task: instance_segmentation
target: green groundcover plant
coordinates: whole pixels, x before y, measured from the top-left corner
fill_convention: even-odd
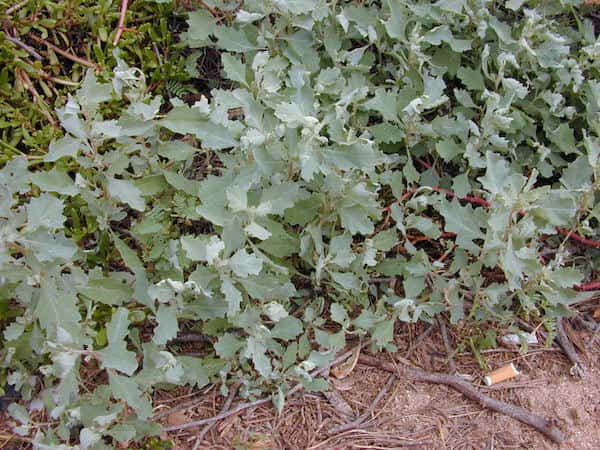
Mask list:
[[[181,385],[201,386],[240,380],[244,397],[257,397],[269,393],[280,410],[288,388],[299,381],[308,390],[327,389],[326,380],[310,376],[313,368],[326,366],[352,335],[369,335],[376,349],[393,350],[394,322],[432,321],[438,313],[448,313],[452,323],[494,321],[508,324],[518,315],[534,316],[549,326],[590,288],[600,265],[598,239],[600,168],[600,44],[593,22],[585,17],[576,1],[402,0],[347,2],[316,0],[246,0],[240,8],[215,4],[189,13],[181,43],[190,48],[188,67],[192,72],[197,58],[219,57],[226,89],[212,89],[192,104],[151,94],[143,72],[130,66],[118,55],[111,79],[100,79],[92,69],[56,113],[65,135],[53,141],[43,157],[11,157],[0,170],[0,318],[3,328],[0,364],[6,381],[21,392],[28,407],[14,403],[8,411],[20,423],[16,431],[33,439],[40,448],[107,448],[160,431],[152,421],[151,391]],[[171,341],[186,329],[207,337],[201,356],[184,355]],[[45,408],[47,422],[38,424],[29,411]]]

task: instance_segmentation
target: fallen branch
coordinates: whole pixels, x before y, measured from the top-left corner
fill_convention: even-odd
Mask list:
[[[552,421],[536,415],[518,406],[509,404],[492,398],[480,392],[473,386],[459,377],[451,375],[427,372],[421,369],[408,366],[409,362],[405,360],[401,362],[405,365],[401,368],[390,362],[383,361],[378,358],[365,355],[361,355],[358,360],[363,364],[378,368],[385,371],[406,377],[418,382],[424,382],[445,385],[454,389],[461,393],[471,400],[478,402],[483,407],[508,416],[536,429],[553,441],[560,444],[566,439],[564,433],[553,424]]]
[[[183,430],[213,423],[226,418],[240,413],[245,410],[250,409],[270,403],[273,400],[269,397],[250,402],[240,404],[234,408],[209,418],[194,421],[182,424],[169,426],[164,428],[166,432]],[[330,364],[325,367],[317,369],[310,375],[314,377],[321,375],[326,372],[332,367],[342,362],[354,354],[355,348],[344,353],[340,356],[334,359],[331,364]],[[289,397],[303,389],[303,385],[299,383],[286,393],[286,398]],[[364,343],[359,345],[363,346],[368,345],[371,341],[367,341]]]
[[[88,67],[92,68],[96,70],[100,70],[100,66],[84,58],[82,58],[67,51],[66,51],[42,38],[33,33],[29,33],[29,37],[33,40],[44,45],[55,52],[72,61]]]
[[[117,46],[118,43],[125,28],[124,28],[126,16],[128,5],[128,0],[122,0],[120,11],[120,15],[117,29],[115,37],[113,42],[113,46]]]

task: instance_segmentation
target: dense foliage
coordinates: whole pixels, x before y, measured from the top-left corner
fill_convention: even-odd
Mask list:
[[[574,2],[464,0],[343,2],[316,0],[246,0],[240,10],[218,5],[191,11],[181,41],[189,48],[188,67],[207,58],[220,58],[225,83],[191,102],[152,94],[143,71],[129,66],[117,51],[112,79],[103,80],[88,69],[80,87],[55,111],[65,135],[53,141],[43,156],[12,155],[0,171],[0,317],[4,326],[1,363],[9,382],[56,420],[52,426],[35,424],[24,407],[14,404],[9,411],[40,444],[104,448],[154,432],[150,394],[155,387],[243,380],[242,395],[252,397],[268,391],[279,408],[290,385],[297,381],[314,390],[326,388],[325,380],[312,378],[309,371],[332,360],[351,334],[370,335],[376,348],[393,350],[394,321],[428,321],[447,311],[453,323],[469,320],[510,322],[518,315],[534,315],[551,330],[553,321],[564,313],[599,270],[599,250],[570,238],[570,233],[598,239],[600,168],[600,44],[592,22],[581,15]],[[183,330],[193,330],[209,338],[201,356],[186,356],[170,343]]]

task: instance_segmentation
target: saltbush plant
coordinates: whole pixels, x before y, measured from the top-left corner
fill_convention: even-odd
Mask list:
[[[9,407],[20,433],[49,448],[109,448],[159,431],[152,421],[151,391],[175,386],[242,381],[241,395],[252,398],[271,393],[278,409],[291,385],[300,382],[309,390],[326,389],[326,380],[310,376],[313,368],[326,366],[352,335],[369,335],[376,349],[393,350],[394,322],[430,321],[446,312],[452,323],[494,321],[509,323],[518,316],[532,316],[549,327],[590,287],[599,265],[598,237],[600,169],[600,47],[592,21],[584,17],[576,1],[474,0],[336,2],[321,0],[246,0],[240,10],[214,4],[188,13],[189,29],[181,35],[182,43],[191,48],[188,67],[207,56],[219,58],[225,83],[189,104],[151,94],[142,71],[129,66],[117,53],[112,80],[101,80],[89,69],[80,88],[56,112],[65,136],[53,141],[42,158],[11,157],[0,171],[0,313],[3,326],[1,363],[7,381],[22,393],[25,402]],[[187,356],[171,343],[182,331],[191,331],[207,337],[200,356]],[[48,423],[37,424],[26,405],[47,409]]]

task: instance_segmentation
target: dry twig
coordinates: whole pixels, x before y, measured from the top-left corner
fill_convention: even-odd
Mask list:
[[[29,37],[33,40],[44,45],[55,52],[72,61],[88,67],[92,68],[96,70],[100,70],[100,66],[86,59],[73,54],[55,45],[40,37],[33,33],[29,33]]]
[[[396,374],[401,371],[403,376],[413,379],[414,381],[445,385],[454,389],[466,396],[468,398],[479,403],[483,407],[508,416],[513,418],[536,429],[556,443],[562,443],[566,438],[563,432],[554,425],[551,421],[536,415],[518,406],[509,404],[492,398],[480,392],[473,386],[457,376],[437,373],[432,373],[410,366],[410,362],[406,360],[400,361],[405,365],[401,368],[394,364],[371,356],[361,355],[358,362]]]
[[[448,363],[452,374],[457,374],[457,367],[455,363],[452,349],[450,345],[447,329],[444,320],[440,317],[438,320],[445,349],[447,356]]]
[[[21,48],[27,52],[31,55],[37,60],[42,60],[43,58],[37,51],[28,45],[23,42],[19,39],[8,34],[5,34],[5,39],[10,42]]]
[[[5,11],[7,15],[9,15],[16,11],[17,11],[27,4],[30,1],[28,0],[24,0],[10,7]]]
[[[408,350],[405,356],[406,359],[409,359],[418,346],[421,344],[424,339],[432,333],[435,328],[435,325],[431,324],[423,333],[421,333],[411,345]]]
[[[565,331],[564,326],[563,320],[562,318],[557,321],[556,329],[557,333],[556,338],[558,342],[564,351],[564,352],[573,365],[570,370],[571,375],[581,378],[585,375],[585,367],[581,361],[572,343],[569,339]]]
[[[223,413],[230,409],[234,398],[238,391],[241,385],[240,381],[232,387],[226,400],[220,412]],[[216,423],[216,420],[214,422],[207,424],[203,430],[199,433],[197,437],[194,445],[193,450],[198,450],[202,441],[204,437]]]
[[[113,42],[113,46],[117,46],[122,34],[125,29],[125,22],[128,5],[128,0],[122,0],[120,11],[120,15],[117,29],[115,37]]]

